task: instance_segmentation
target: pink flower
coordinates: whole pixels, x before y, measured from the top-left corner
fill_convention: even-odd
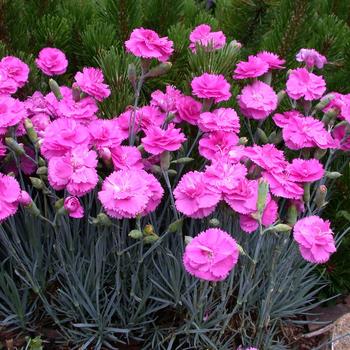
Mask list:
[[[1,221],[16,213],[18,206],[18,200],[20,197],[21,192],[20,187],[16,179],[10,176],[4,175],[0,173],[0,221]]]
[[[207,216],[213,212],[221,199],[221,193],[208,185],[207,181],[205,181],[205,174],[197,171],[192,171],[187,173],[183,176],[173,192],[176,200],[175,203],[177,210],[186,215],[193,218],[202,218]]]
[[[337,125],[332,131],[332,135],[338,144],[337,148],[338,148],[344,151],[350,151],[350,129],[348,126],[344,125]]]
[[[334,92],[332,93],[333,97],[329,104],[323,109],[323,112],[326,112],[333,108],[334,109],[336,109],[339,114],[338,113],[338,118],[346,120],[350,123],[350,94],[348,94],[344,95],[339,93]]]
[[[314,263],[324,263],[329,260],[331,254],[336,251],[335,243],[329,221],[325,221],[317,216],[310,216],[299,220],[294,226],[293,234],[296,241],[299,245],[300,252],[305,260]]]
[[[56,48],[48,48],[50,47],[42,49],[39,53],[39,57],[35,61],[38,68],[45,74],[49,76],[60,75],[65,73],[68,65],[68,62],[64,53],[60,50]]]
[[[322,149],[335,148],[336,144],[330,133],[325,128],[324,124],[320,121],[310,116],[304,117],[297,111],[291,111],[281,114],[275,114],[273,119],[277,126],[281,127],[283,130],[283,138],[287,147],[293,150],[301,149],[307,147],[318,147]]]
[[[242,114],[249,118],[260,120],[264,119],[272,112],[277,108],[278,99],[277,95],[274,91],[269,85],[264,83],[260,81],[257,81],[252,84],[245,86],[241,92],[241,94],[237,96],[238,103],[240,107]]]
[[[154,91],[151,95],[151,100],[150,102],[151,106],[155,106],[159,108],[164,112],[168,114],[169,113],[176,115],[177,113],[176,103],[178,98],[180,98],[182,95],[181,91],[170,85],[166,85],[166,91],[165,93],[159,90]]]
[[[196,45],[202,46],[210,50],[215,50],[220,49],[225,46],[226,42],[226,37],[222,31],[215,32],[211,32],[211,27],[206,24],[201,24],[194,29],[191,33],[189,38],[191,43],[190,43],[189,47],[194,54],[196,51]]]
[[[16,81],[10,77],[6,69],[0,66],[0,95],[7,95],[15,93],[17,91],[18,85]]]
[[[327,62],[327,61],[326,57],[322,55],[314,49],[301,49],[296,56],[296,60],[299,62],[304,62],[309,69],[314,67],[315,66],[320,69],[324,68],[323,67]]]
[[[296,182],[313,182],[318,180],[322,178],[324,174],[324,169],[322,164],[316,159],[302,160],[304,159],[293,159],[292,163],[287,167],[287,172],[289,175],[289,179]]]
[[[160,126],[164,123],[165,119],[165,114],[160,111],[160,109],[154,106],[144,106],[140,108],[136,111],[135,119],[136,129],[137,131],[140,126],[141,129],[145,131],[146,130],[151,126]],[[132,110],[129,112],[132,113]],[[130,113],[130,118],[131,118],[131,114]]]
[[[245,147],[244,153],[248,158],[260,167],[265,170],[272,172],[278,173],[284,171],[288,164],[288,163],[285,159],[283,151],[277,149],[275,145],[271,144],[267,144],[262,146],[256,145],[249,147]]]
[[[48,164],[48,178],[51,186],[56,190],[61,190],[65,188],[71,195],[80,197],[92,190],[96,185],[98,181],[98,177],[96,169],[97,163],[97,155],[95,151],[91,151],[84,147],[77,147],[67,154],[63,156],[51,157]]]
[[[284,69],[283,64],[285,64],[285,60],[280,58],[277,54],[271,52],[263,51],[261,52],[260,52],[255,56],[257,57],[264,61],[264,62],[268,64],[270,70],[277,69]]]
[[[284,172],[280,172],[278,173],[265,171],[263,174],[263,178],[268,182],[271,193],[279,197],[290,199],[301,199],[304,193],[304,189],[289,178],[288,174]]]
[[[144,172],[143,175],[146,180],[147,180],[148,184],[148,191],[149,191],[151,195],[149,200],[145,209],[140,215],[144,216],[154,211],[160,203],[164,193],[164,191],[161,185],[157,179],[151,174]]]
[[[122,139],[124,140],[128,138],[129,134],[129,127],[132,116],[133,110],[128,108],[125,112],[121,113],[118,117],[114,117],[113,121],[114,120],[116,124],[116,126],[119,130],[121,134]],[[137,120],[135,117],[135,132],[136,134],[139,130],[140,132],[140,127],[138,123],[137,124]]]
[[[35,91],[33,95],[28,97],[24,102],[28,115],[31,115],[39,113],[44,113],[49,114],[49,110],[47,107],[47,103],[42,93],[38,91]]]
[[[0,62],[0,67],[6,70],[8,78],[13,79],[16,83],[19,88],[23,87],[28,80],[29,70],[29,68],[27,64],[26,64],[21,60],[16,57],[12,56],[7,56],[2,58]]]
[[[241,214],[249,214],[256,211],[256,207],[258,198],[258,180],[248,180],[245,178],[240,178],[237,182],[236,186],[229,192],[225,194],[224,199],[225,201],[232,209]]]
[[[226,232],[219,229],[209,229],[202,232],[190,241],[190,243],[186,246],[183,258],[183,261],[186,271],[192,275],[201,279],[211,281],[220,281],[225,279],[236,264],[239,256],[239,250],[236,241]]]
[[[84,126],[71,119],[64,118],[60,118],[52,122],[46,129],[41,148],[41,152],[44,157],[48,159],[52,157],[57,157],[64,156],[66,153],[79,146],[83,146],[87,147],[90,142],[90,135],[88,129]]]
[[[266,73],[269,69],[269,64],[262,59],[256,56],[250,56],[248,57],[248,61],[246,62],[242,61],[238,63],[233,76],[234,79],[240,79],[255,78],[261,76]]]
[[[263,212],[262,217],[262,225],[266,227],[270,226],[271,225],[277,220],[278,216],[278,206],[276,202],[270,198],[269,198]],[[250,214],[240,214],[240,218],[239,221],[241,229],[246,232],[249,233],[256,231],[259,227],[258,221]]]
[[[239,133],[240,129],[240,125],[239,118],[236,112],[233,108],[220,108],[210,112],[205,112],[201,114],[198,121],[198,125],[201,130],[205,132],[220,131]]]
[[[34,129],[37,133],[39,138],[43,138],[45,130],[47,127],[51,122],[49,115],[48,115],[44,113],[38,113],[34,115],[29,119],[32,121]]]
[[[162,191],[160,186],[155,185],[156,180],[152,175],[147,173],[144,170],[131,169],[127,170],[123,170],[115,171],[105,179],[102,185],[102,189],[98,194],[99,199],[101,202],[108,215],[121,219],[122,218],[133,218],[140,214],[140,215],[144,215],[150,208],[155,209],[155,206],[160,203],[159,195]]]
[[[143,169],[144,166],[142,162],[142,157],[140,152],[137,147],[131,146],[116,146],[111,149],[111,155],[115,170],[139,169]]]
[[[56,97],[53,92],[49,92],[45,97],[47,112],[51,117],[55,118],[59,118],[63,117],[59,109],[60,103],[60,102]],[[65,99],[72,99],[72,89],[68,87],[64,86],[60,86],[59,89],[64,100]]]
[[[202,104],[191,97],[189,96],[182,96],[177,99],[176,103],[176,107],[180,121],[182,120],[187,122],[193,125],[196,125],[201,112],[202,106]]]
[[[0,135],[6,134],[8,127],[14,126],[18,124],[23,121],[27,114],[25,108],[23,102],[20,101],[9,96],[4,95],[0,95]]]
[[[110,90],[108,85],[103,82],[104,80],[103,74],[101,69],[90,67],[84,67],[82,72],[77,72],[74,78],[77,84],[83,92],[93,97],[98,101],[102,101],[110,95]]]
[[[307,71],[307,69],[303,68],[299,68],[291,71],[288,78],[286,85],[286,91],[289,96],[293,99],[297,100],[303,97],[306,101],[310,101],[321,98],[326,90],[326,84],[323,78]]]
[[[199,154],[206,158],[210,160],[218,159],[224,156],[228,156],[231,150],[235,148],[238,143],[239,139],[236,134],[222,131],[215,131],[217,132],[212,132],[205,135],[200,139],[199,144],[198,151],[199,149]]]
[[[24,206],[28,206],[33,202],[31,197],[30,196],[27,191],[22,190],[20,193],[20,196],[18,198],[18,203],[23,205]]]
[[[206,181],[209,186],[214,188],[215,191],[222,193],[225,199],[225,195],[229,195],[239,184],[240,180],[244,179],[247,174],[247,170],[245,166],[239,163],[233,164],[230,163],[221,158],[217,161],[214,161],[212,165],[208,166],[205,171],[205,177]]]
[[[117,119],[113,119],[107,120],[98,119],[93,121],[89,124],[89,130],[91,137],[93,146],[94,145],[98,151],[99,150],[106,148],[116,147],[120,145],[124,138],[124,136],[117,123]]]
[[[154,58],[162,62],[167,61],[173,52],[173,42],[166,37],[161,37],[154,31],[149,29],[145,29],[141,27],[133,30],[131,34],[130,39],[125,42],[125,44],[127,51],[138,57],[149,59]]]
[[[200,98],[207,99],[213,99],[216,104],[222,101],[226,101],[230,99],[231,95],[230,90],[230,84],[228,83],[223,75],[218,75],[205,73],[200,76],[193,79],[191,83],[192,90],[194,95]]]
[[[79,199],[77,197],[71,196],[69,196],[65,198],[64,203],[64,208],[68,213],[69,216],[73,218],[80,218],[84,217],[84,209],[80,203]]]
[[[166,130],[162,129],[157,126],[152,126],[145,131],[146,136],[142,139],[142,143],[146,151],[154,155],[160,154],[165,151],[175,151],[180,148],[182,143],[186,140],[185,136],[180,129],[176,129],[174,124],[172,122]]]
[[[97,118],[95,114],[97,112],[98,108],[96,104],[94,99],[87,97],[83,98],[77,102],[76,102],[71,98],[64,97],[63,99],[59,101],[58,110],[62,117],[70,118],[82,123],[82,124],[87,125],[92,121]]]

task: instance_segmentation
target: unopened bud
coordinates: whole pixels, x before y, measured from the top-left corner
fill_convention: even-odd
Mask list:
[[[314,158],[318,159],[322,159],[327,153],[328,150],[327,149],[323,149],[317,148],[314,154]]]
[[[130,82],[134,89],[136,88],[136,84],[137,78],[136,68],[134,64],[132,63],[128,65],[128,78]]]
[[[327,187],[324,185],[322,185],[318,187],[316,193],[315,198],[314,200],[317,207],[317,208],[321,208],[325,206],[327,204],[326,201],[327,191]]]
[[[45,166],[42,166],[38,168],[36,172],[37,175],[46,175],[48,170],[49,169]]]
[[[55,96],[57,100],[61,100],[63,97],[61,93],[60,88],[56,81],[55,80],[51,78],[50,80],[49,78],[49,85],[51,90]]]
[[[173,169],[169,169],[167,172],[169,176],[176,176],[177,175],[177,171]]]
[[[28,212],[34,216],[39,216],[41,214],[40,210],[39,210],[33,200],[30,204],[25,207],[26,210],[28,210]]]
[[[172,233],[176,232],[180,230],[181,230],[183,223],[183,218],[182,218],[180,219],[179,219],[175,221],[168,226],[167,232]]]
[[[153,235],[157,234],[155,233],[153,225],[149,224],[147,224],[146,226],[145,224],[144,230],[143,230],[146,236],[147,235]]]
[[[310,201],[310,183],[305,183],[304,186],[304,193],[303,198],[305,203],[306,203]]]
[[[286,224],[278,224],[275,226],[273,226],[272,230],[275,232],[287,232],[291,231],[292,227]]]
[[[176,160],[171,161],[172,164],[186,164],[191,162],[195,159],[188,157],[182,157],[184,158],[180,158]]]
[[[33,177],[29,177],[30,180],[34,188],[38,189],[39,190],[43,189],[44,188],[44,184],[42,180],[38,178]]]
[[[242,48],[242,44],[238,41],[236,40],[232,40],[229,44],[228,46],[232,49],[236,51],[240,50]]]
[[[322,119],[322,121],[326,126],[331,125],[333,125],[337,116],[339,113],[337,109],[333,108],[329,109],[324,115]]]
[[[161,173],[161,169],[160,166],[156,165],[152,165],[150,169],[150,171],[154,173],[159,174]]]
[[[44,159],[40,157],[38,159],[38,165],[41,166],[46,166],[46,163]]]
[[[221,223],[220,222],[217,218],[213,218],[209,220],[209,226],[212,227],[220,227]]]
[[[316,104],[315,109],[319,111],[323,110],[330,102],[334,97],[334,95],[332,94],[328,94],[323,97],[322,98],[318,104]]]
[[[329,172],[327,171],[325,175],[327,178],[332,179],[336,179],[342,176],[342,174],[338,172]]]
[[[240,137],[239,140],[239,145],[246,145],[248,142],[248,138],[246,137]]]
[[[295,226],[293,225],[297,222],[298,212],[296,206],[293,204],[289,206],[287,213],[287,222],[289,226]]]
[[[171,113],[169,113],[166,118],[165,122],[168,123],[169,123],[175,118],[175,114]]]
[[[143,236],[142,232],[139,230],[135,230],[137,229],[130,231],[128,235],[130,237],[134,239],[141,239]]]
[[[31,204],[32,203],[32,199],[28,193],[29,192],[27,192],[23,190],[22,190],[19,197],[18,202],[24,206],[27,206]]]
[[[160,63],[160,64],[153,68],[145,74],[145,78],[149,78],[156,77],[166,74],[171,69],[172,65],[172,63],[170,62],[163,62],[165,63]]]
[[[170,164],[171,156],[169,151],[163,151],[160,157],[160,165],[161,169],[165,171],[169,169]]]
[[[269,142],[266,134],[261,128],[257,128],[256,131],[260,141],[264,144],[268,143]]]
[[[6,137],[5,140],[6,145],[13,151],[18,155],[24,155],[25,153],[25,149],[24,151],[23,145],[20,144],[16,142],[13,138],[9,137]]]
[[[270,144],[271,143],[277,145],[281,142],[282,142],[283,139],[282,134],[280,131],[276,132],[277,131],[273,131],[269,136],[268,140]]]
[[[286,94],[285,90],[280,90],[282,91],[279,91],[277,95],[278,101],[278,105],[280,105],[284,98],[285,98]]]
[[[109,218],[106,214],[102,213],[99,213],[96,218],[95,217],[92,221],[92,223],[96,225],[107,226],[111,226],[112,224],[111,220]]]
[[[75,102],[79,102],[81,98],[81,90],[79,86],[77,85],[79,84],[73,83],[72,88],[72,97]]]
[[[144,148],[143,144],[141,144],[137,146],[137,149],[141,152],[145,151],[144,150]]]
[[[64,206],[64,200],[62,197],[61,199],[57,200],[54,205],[55,209],[58,210]]]
[[[269,191],[269,186],[267,182],[266,181],[262,181],[259,183],[258,192],[258,198],[257,207],[259,216],[261,219],[261,217],[266,205],[267,196]]]
[[[155,242],[159,239],[159,236],[155,235],[149,235],[151,236],[147,236],[143,238],[144,245],[145,244],[151,244]]]
[[[32,143],[37,147],[38,137],[38,136],[33,126],[33,124],[31,120],[27,118],[26,118],[24,122],[25,130],[26,128],[27,135]]]

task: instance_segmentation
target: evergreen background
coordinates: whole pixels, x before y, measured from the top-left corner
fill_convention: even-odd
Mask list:
[[[155,87],[170,83],[189,93],[188,84],[192,76],[207,69],[230,76],[237,59],[235,52],[226,51],[214,54],[210,63],[202,59],[201,54],[193,55],[188,51],[189,34],[196,25],[204,23],[210,24],[214,30],[223,30],[229,41],[236,39],[242,43],[241,58],[262,50],[274,51],[287,60],[289,68],[298,65],[293,58],[300,48],[314,48],[327,57],[329,61],[323,72],[330,91],[350,92],[350,0],[220,0],[206,1],[182,0],[0,0],[0,57],[9,54],[20,57],[31,66],[30,82],[19,94],[19,98],[38,89],[48,90],[47,81],[34,66],[34,60],[41,48],[49,46],[59,48],[65,52],[69,60],[69,68],[66,74],[58,78],[59,84],[70,83],[73,74],[84,66],[101,66],[113,93],[110,98],[101,105],[102,117],[109,118],[121,113],[133,99],[133,92],[127,78],[127,65],[136,60],[124,52],[123,44],[133,28],[142,26],[153,29],[174,41],[175,52],[171,59],[173,67],[166,76],[146,83],[142,93],[145,104],[149,94]],[[347,167],[342,178],[333,189],[331,202],[324,214],[335,223],[339,231],[350,224],[350,172]],[[347,263],[350,246],[349,239],[345,239],[339,251],[325,267],[319,269],[331,282],[327,295],[350,290],[350,270]],[[282,87],[286,72],[280,72],[278,77]],[[232,87],[238,91],[239,87],[236,82]],[[228,103],[234,105],[234,100]]]

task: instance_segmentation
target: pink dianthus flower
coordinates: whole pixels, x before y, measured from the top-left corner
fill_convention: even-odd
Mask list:
[[[277,95],[274,91],[269,85],[264,83],[260,81],[257,81],[252,84],[245,86],[241,92],[241,94],[237,96],[238,103],[241,110],[242,114],[249,118],[260,120],[264,119],[277,108],[278,99]]]
[[[176,87],[169,85],[166,86],[166,90],[167,91],[163,92],[159,90],[154,91],[151,95],[151,100],[150,102],[151,106],[155,106],[159,108],[164,112],[167,114],[170,113],[174,114],[176,116],[177,112],[176,103],[178,99],[182,96],[183,96],[180,90],[179,91]]]
[[[18,206],[18,201],[20,197],[21,192],[20,187],[16,179],[10,176],[5,175],[0,173],[0,221],[1,221],[15,214],[17,210]]]
[[[65,198],[64,203],[64,208],[68,213],[69,216],[73,218],[80,218],[84,217],[84,209],[80,203],[79,199],[77,197],[71,196],[69,196]]]
[[[1,67],[0,68],[0,95],[8,95],[13,94],[17,91],[18,85],[16,81],[10,77],[6,69]]]
[[[24,120],[27,115],[23,102],[20,101],[9,96],[4,95],[0,95],[0,135],[6,134],[8,127],[17,125]]]
[[[178,211],[192,218],[202,218],[207,216],[213,212],[221,199],[221,193],[217,190],[209,185],[205,179],[205,174],[197,171],[192,171],[187,173],[183,176],[173,192],[175,197],[175,204]]]
[[[160,128],[156,126],[152,126],[145,131],[146,136],[142,139],[142,143],[146,151],[154,155],[160,154],[165,151],[175,151],[179,149],[182,143],[186,140],[185,136],[180,129],[176,129],[174,124],[172,122],[165,130]]]
[[[266,73],[269,69],[269,64],[262,59],[256,56],[250,56],[248,57],[248,61],[242,61],[238,63],[233,76],[234,79],[240,79],[255,78],[261,76]]]
[[[202,106],[202,104],[191,97],[189,96],[182,96],[177,99],[176,104],[176,108],[178,115],[179,119],[187,122],[193,125],[196,125],[201,112]]]
[[[337,125],[337,126],[333,128],[332,133],[333,138],[336,140],[337,144],[337,148],[338,148],[344,151],[350,151],[350,127],[346,125]]]
[[[51,157],[48,164],[48,178],[51,185],[54,189],[59,190],[66,188],[69,193],[74,196],[82,196],[92,190],[96,185],[98,181],[98,177],[96,168],[97,164],[97,153],[84,147],[78,147],[73,149],[70,153],[60,157]]]
[[[115,170],[140,169],[143,169],[144,167],[141,154],[137,147],[133,146],[116,146],[111,149],[111,155]]]
[[[332,92],[333,97],[331,101],[329,103],[323,110],[323,112],[326,112],[333,108],[334,109],[339,113],[337,118],[342,119],[348,121],[349,124],[350,122],[350,94],[343,95],[343,94],[338,93],[334,92],[333,94]]]
[[[257,57],[264,61],[264,62],[268,64],[270,70],[277,69],[281,69],[286,68],[282,65],[285,64],[285,60],[280,58],[277,54],[271,52],[263,51],[261,52],[260,52],[255,56]]]
[[[233,108],[219,108],[211,112],[207,112],[201,113],[198,121],[198,125],[201,130],[205,132],[221,131],[239,133],[240,129],[240,125],[239,118],[236,112]]]
[[[68,62],[64,53],[60,50],[56,48],[49,48],[49,47],[41,50],[38,57],[35,61],[38,68],[45,74],[49,76],[60,75],[65,73],[68,65]]]
[[[315,66],[320,69],[324,68],[323,67],[327,62],[327,61],[326,57],[322,55],[317,51],[314,49],[301,49],[296,56],[296,60],[299,62],[304,62],[309,69],[314,67]]]
[[[200,98],[207,99],[213,99],[216,104],[222,101],[226,101],[230,99],[231,95],[230,90],[230,84],[228,83],[223,75],[219,75],[213,74],[205,73],[200,76],[193,78],[191,84],[192,90],[194,95]]]
[[[331,254],[336,251],[335,243],[329,221],[325,221],[317,216],[310,216],[299,220],[294,226],[293,233],[294,238],[299,245],[300,251],[304,259],[312,263],[324,263],[329,260]]]
[[[102,101],[108,97],[111,92],[108,85],[104,83],[104,77],[101,69],[97,68],[89,67],[84,67],[82,72],[77,72],[74,78],[77,84],[83,92],[93,97],[97,100]]]
[[[210,26],[206,24],[201,24],[194,29],[190,34],[190,43],[189,47],[194,54],[196,51],[196,44],[206,48],[208,50],[216,50],[220,49],[225,46],[226,42],[226,37],[222,31],[212,32]]]
[[[186,271],[192,275],[201,279],[211,281],[220,281],[225,279],[236,264],[239,256],[239,250],[236,242],[227,232],[213,228],[202,232],[190,241],[190,242],[186,247],[183,258],[183,261]]]
[[[311,159],[307,160],[296,158],[298,159],[293,159],[292,163],[288,165],[287,170],[288,175],[289,173],[289,179],[296,182],[313,182],[318,180],[322,178],[324,174],[324,169],[322,164],[316,159]]]
[[[1,59],[0,64],[0,68],[2,68],[6,70],[8,78],[13,79],[16,83],[19,88],[23,87],[28,80],[29,73],[29,69],[28,65],[18,58],[13,56],[6,56]]]
[[[286,91],[289,96],[293,99],[297,100],[303,97],[306,101],[310,101],[321,98],[326,90],[326,84],[323,78],[312,73],[308,72],[308,70],[304,68],[298,68],[291,71],[288,78],[286,85]]]
[[[89,130],[91,137],[91,143],[95,146],[97,150],[102,150],[100,149],[107,148],[116,147],[120,145],[124,138],[122,131],[119,128],[117,124],[117,119],[99,119],[92,121],[89,125]]]
[[[133,30],[131,34],[130,39],[125,42],[125,44],[127,51],[138,57],[149,59],[154,58],[162,62],[167,61],[173,52],[173,42],[166,37],[160,37],[155,31],[148,29],[138,28]]]

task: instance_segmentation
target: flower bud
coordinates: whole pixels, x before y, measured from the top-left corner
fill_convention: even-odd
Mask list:
[[[49,169],[45,166],[42,166],[38,168],[36,172],[37,175],[46,175],[48,170]]]
[[[298,215],[297,207],[293,204],[289,206],[287,213],[287,224],[290,226],[294,226],[295,222],[296,223]]]
[[[220,227],[221,223],[220,222],[217,218],[211,218],[213,219],[209,220],[209,226],[211,227],[216,227],[214,228],[219,227]]]
[[[72,88],[72,97],[75,102],[79,102],[81,98],[81,91],[79,86],[75,83],[73,83]]]
[[[324,115],[322,119],[322,121],[326,126],[330,125],[334,125],[335,120],[337,116],[339,113],[335,108],[331,108],[331,109],[327,111]]]
[[[275,232],[287,232],[291,231],[292,227],[286,224],[278,224],[275,226],[273,226],[272,230]]]
[[[258,198],[257,207],[259,216],[261,219],[261,216],[264,210],[266,205],[266,201],[269,190],[269,186],[267,182],[266,181],[262,181],[259,183],[258,192]]]
[[[34,188],[38,189],[39,190],[43,189],[44,188],[44,184],[42,180],[38,178],[33,177],[29,177],[30,180]]]
[[[170,62],[163,62],[165,63],[161,63],[155,67],[148,71],[149,72],[145,74],[145,78],[149,78],[156,77],[166,74],[171,69],[172,65],[172,63]]]
[[[110,149],[107,147],[103,147],[100,151],[99,149],[99,154],[101,158],[105,161],[107,161],[111,160],[112,157]]]
[[[318,187],[316,193],[315,198],[314,200],[317,207],[317,208],[321,208],[325,206],[327,204],[326,200],[327,192],[327,187],[324,185],[322,185]]]
[[[182,229],[183,222],[183,218],[179,219],[170,224],[167,229],[167,232],[172,233],[179,231]]]
[[[246,137],[240,137],[239,140],[239,145],[246,145],[248,142],[248,138]]]
[[[149,224],[145,225],[145,226],[143,231],[145,235],[156,235],[156,233],[155,233],[153,225]]]
[[[147,236],[143,238],[144,245],[145,244],[151,244],[153,243],[159,239],[159,236],[155,235],[149,235],[151,236]]]
[[[28,193],[29,192],[27,192],[23,190],[22,190],[20,194],[20,196],[18,200],[18,202],[24,206],[27,206],[31,204],[32,203],[32,199]]]
[[[108,226],[112,225],[112,223],[108,216],[107,215],[103,213],[99,213],[96,218],[96,223],[99,224],[103,226]]]
[[[166,118],[165,122],[168,123],[169,123],[175,118],[175,114],[171,113],[169,113]]]
[[[39,216],[41,214],[39,209],[37,207],[35,203],[33,202],[35,201],[31,201],[31,203],[29,205],[25,206],[25,209],[29,211],[28,212],[34,216]]]
[[[306,203],[310,201],[310,183],[305,183],[304,186],[304,193],[303,198],[305,203]]]
[[[154,173],[159,174],[161,173],[161,169],[160,166],[156,165],[152,165],[150,169],[150,171]]]
[[[285,90],[280,90],[282,91],[279,91],[277,95],[278,99],[278,105],[280,105],[280,104],[283,100],[285,98],[286,94]]]
[[[231,50],[232,48],[232,51],[236,52],[237,50],[237,52],[242,48],[242,44],[238,41],[236,40],[232,40],[229,44],[228,46]]]
[[[50,80],[49,78],[49,85],[51,90],[55,96],[57,100],[61,100],[63,97],[60,91],[60,87],[59,86],[55,80],[51,78]]]
[[[320,159],[319,160],[323,158],[327,153],[328,150],[327,149],[323,149],[317,148],[314,154],[314,158],[316,159]]]
[[[316,104],[315,109],[318,111],[320,111],[324,109],[330,102],[334,97],[334,95],[332,94],[328,94],[324,96],[323,96],[318,104]]]
[[[143,236],[142,232],[139,230],[135,230],[137,229],[130,231],[128,235],[130,237],[134,239],[141,239]]]
[[[332,179],[336,179],[342,176],[342,174],[338,172],[329,172],[327,171],[325,175],[327,178]]]
[[[264,144],[268,143],[268,139],[266,134],[261,128],[257,128],[256,131],[260,141]]]
[[[274,131],[269,135],[269,136],[268,140],[270,144],[271,143],[277,145],[283,140],[282,134],[279,130],[278,132]]]
[[[137,76],[136,69],[135,65],[132,63],[128,65],[128,72],[127,70],[128,78],[129,80],[134,89],[136,89]]]
[[[38,158],[38,163],[39,167],[44,166],[46,166],[46,164],[45,160],[41,157]]]
[[[31,120],[27,118],[26,118],[24,122],[25,130],[26,128],[27,135],[32,143],[37,147],[38,137],[38,136],[33,126],[33,124]]]
[[[163,151],[160,157],[160,164],[161,170],[163,170],[165,171],[169,169],[171,156],[169,151]]]
[[[182,157],[184,158],[180,158],[176,160],[171,161],[172,164],[186,164],[191,162],[195,159],[188,157]]]
[[[58,210],[64,206],[64,200],[63,198],[58,200],[57,200],[54,205],[55,209]]]
[[[24,155],[25,153],[25,149],[24,151],[23,145],[20,144],[16,142],[13,138],[9,137],[6,137],[5,140],[6,145],[13,151],[18,155]]]
[[[167,172],[169,176],[176,176],[177,175],[177,171],[173,169],[169,169]]]
[[[141,152],[145,151],[144,150],[144,147],[141,143],[138,147],[137,145],[137,149]]]

